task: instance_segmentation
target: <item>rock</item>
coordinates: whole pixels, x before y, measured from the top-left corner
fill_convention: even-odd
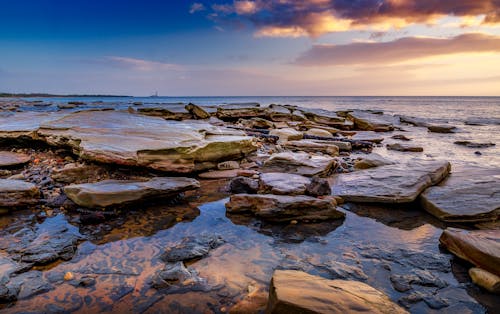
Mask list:
[[[333,134],[325,130],[317,128],[312,128],[308,130],[304,133],[307,135],[320,137],[333,138]]]
[[[500,276],[500,232],[497,230],[481,230],[469,231],[453,228],[447,228],[442,234],[439,240],[441,244],[449,251],[460,258],[465,260],[475,265],[479,268],[483,269],[495,275]]]
[[[68,115],[61,119],[46,123],[38,130],[37,135],[51,145],[72,147],[74,152],[85,158],[101,162],[131,166],[142,166],[158,170],[181,173],[186,173],[202,170],[207,167],[215,167],[217,162],[239,158],[250,152],[256,150],[252,138],[246,136],[240,131],[219,128],[203,122],[194,120],[185,122],[169,121],[159,118],[112,111],[99,112],[95,111],[86,111]]]
[[[213,234],[203,234],[191,237],[187,237],[183,239],[178,243],[170,247],[166,248],[164,254],[163,252],[160,258],[164,261],[170,263],[182,261],[187,261],[201,258],[208,255],[209,251],[214,249],[224,244],[225,242],[221,236]]]
[[[469,274],[473,282],[477,285],[482,287],[492,293],[496,294],[500,294],[500,277],[496,275],[482,269],[478,268],[469,268]]]
[[[218,164],[217,167],[220,170],[228,170],[239,169],[240,167],[239,163],[236,161],[226,161]]]
[[[308,313],[312,314],[319,313],[323,314],[330,313],[383,313],[387,314],[406,313],[406,311],[393,302],[383,293],[362,282],[341,280],[330,280],[299,271],[289,270],[275,270],[270,284],[269,299],[266,313],[272,314],[285,313]]]
[[[357,132],[353,137],[352,135],[351,139],[357,141],[362,141],[376,143],[376,144],[380,143],[384,141],[384,137],[379,134],[379,133],[371,131],[364,131],[362,132]]]
[[[30,156],[29,156],[25,154],[9,152],[10,151],[0,151],[0,168],[3,167],[9,167],[22,165],[28,163],[30,160]]]
[[[71,163],[64,166],[64,168],[58,169],[54,169],[51,174],[51,178],[57,182],[70,183],[80,182],[99,177],[105,175],[105,170],[101,167],[94,165],[89,165],[81,164]]]
[[[472,169],[461,173],[452,173],[448,179],[444,181],[439,185],[430,187],[421,194],[420,199],[423,208],[428,212],[441,220],[448,222],[473,222],[496,221],[500,216],[500,171],[487,169],[482,171],[479,169]]]
[[[468,141],[455,141],[454,144],[464,146],[471,148],[484,148],[491,147],[496,145],[497,144],[489,142],[481,143],[474,142]]]
[[[246,177],[239,176],[231,180],[229,184],[229,191],[234,194],[239,194],[243,193],[248,194],[256,194],[259,189],[259,182],[258,180]]]
[[[287,108],[286,107],[274,104],[271,104],[268,109],[268,113],[269,119],[275,122],[302,121],[300,120],[294,119],[297,117],[292,116],[292,112]]]
[[[149,200],[165,197],[170,197],[186,191],[199,188],[199,182],[191,178],[171,177],[157,177],[145,182],[133,181],[107,180],[95,183],[84,184],[65,186],[64,191],[68,197],[77,204],[84,207],[93,208],[103,208],[113,206],[119,206],[130,205],[131,203],[142,202]]]
[[[375,153],[371,153],[371,154],[364,156],[360,159],[356,160],[354,164],[354,167],[358,169],[365,169],[382,166],[395,164],[395,162],[385,158],[380,155]]]
[[[12,278],[8,284],[7,283],[7,288],[12,291],[15,291],[17,295],[16,298],[20,300],[29,298],[36,295],[47,292],[53,289],[53,286],[44,279],[41,271],[31,271]]]
[[[464,123],[467,125],[481,126],[488,125],[500,125],[500,118],[490,117],[469,117],[471,118],[467,118]]]
[[[426,127],[430,125],[425,119],[407,116],[399,116],[400,122],[405,123],[406,123],[419,127]]]
[[[250,119],[242,119],[237,123],[239,124],[246,128],[255,129],[274,129],[275,127],[274,123],[265,119],[261,118],[252,118]]]
[[[198,174],[199,178],[206,179],[225,179],[234,178],[238,176],[239,170],[237,169],[231,169],[233,170],[228,170],[210,171]]]
[[[361,268],[336,261],[330,261],[320,266],[326,268],[330,274],[331,274],[337,279],[342,279],[349,280],[353,279],[355,280],[364,281],[368,279],[368,277]]]
[[[354,121],[354,127],[360,130],[381,132],[385,132],[394,130],[394,118],[383,115],[370,113],[370,112],[356,110],[348,113],[347,117],[353,121]]]
[[[334,145],[338,147],[340,151],[350,151],[352,150],[352,146],[350,142],[344,141],[337,141],[331,140],[333,141],[327,140],[308,140],[317,144],[326,145]]]
[[[391,138],[398,140],[405,141],[410,141],[412,140],[404,135],[400,134],[395,134],[397,135],[393,135]]]
[[[420,161],[414,160],[408,163],[384,166],[348,173],[336,175],[332,188],[332,194],[342,197],[345,201],[356,202],[395,203],[406,203],[413,202],[423,190],[430,186],[437,184],[449,174],[451,167],[450,162],[435,161]]]
[[[74,104],[69,104],[69,103],[67,104],[59,104],[57,105],[58,109],[64,110],[65,109],[74,109],[78,106]]]
[[[400,275],[392,274],[390,278],[392,284],[395,289],[400,292],[404,292],[408,291],[412,289],[411,285],[417,285],[421,286],[430,287],[444,288],[449,285],[447,282],[442,280],[435,275],[428,271],[424,270],[416,269],[413,273]]]
[[[161,117],[167,120],[185,120],[192,119],[193,115],[187,110],[186,106],[179,104],[162,104],[162,107],[143,107],[136,110],[141,114],[151,116]]]
[[[173,285],[180,284],[184,282],[193,280],[198,277],[196,271],[187,269],[182,262],[177,262],[175,263],[170,263],[165,266],[165,268],[157,272],[152,278],[150,283],[153,288],[157,289],[161,289],[168,288]]]
[[[18,180],[0,179],[0,207],[18,207],[32,205],[38,203],[40,195],[38,188],[34,184]]]
[[[278,136],[280,141],[284,142],[285,141],[290,141],[301,140],[303,137],[303,133],[291,128],[284,128],[280,129],[275,129],[270,131],[269,135],[274,136]]]
[[[225,205],[228,213],[232,214],[251,213],[262,219],[277,222],[288,222],[294,220],[312,220],[316,221],[320,220],[339,219],[343,218],[345,215],[335,209],[335,202],[327,199],[318,199],[307,196],[291,196],[267,194],[257,194],[253,195],[247,194],[237,194],[231,196],[229,202]]]
[[[344,118],[339,116],[334,112],[329,111],[320,109],[306,108],[300,108],[300,110],[306,118],[314,122],[319,124],[323,124],[336,127],[345,127],[350,128],[348,127],[353,126]]]
[[[199,119],[206,119],[210,118],[210,114],[204,109],[203,108],[192,103],[189,103],[189,104],[185,106],[185,109],[195,117]]]
[[[0,139],[14,139],[12,140],[28,139],[33,140],[37,138],[37,130],[39,129],[40,125],[46,122],[63,117],[65,114],[50,112],[52,113],[28,112],[22,112],[5,116],[0,116]]]
[[[333,144],[327,143],[319,143],[309,140],[302,140],[298,141],[287,141],[280,144],[285,148],[295,151],[301,151],[314,153],[315,152],[319,152],[333,156],[339,156],[339,147]],[[346,143],[349,144],[351,143]]]
[[[423,148],[418,146],[411,145],[407,144],[395,143],[393,144],[387,144],[386,146],[388,150],[392,150],[404,152],[423,152]]]
[[[311,180],[309,178],[299,175],[284,173],[263,173],[260,177],[260,182],[262,193],[268,193],[280,195],[301,195],[305,194],[307,186],[310,184]]]
[[[322,178],[316,177],[312,177],[311,182],[307,185],[306,190],[306,195],[315,196],[313,197],[330,195],[331,193],[331,188],[329,183],[328,180]]]
[[[307,176],[324,176],[332,172],[336,165],[336,161],[333,157],[312,155],[301,152],[296,153],[288,152],[272,154],[269,159],[264,162],[264,170],[267,172],[278,172],[278,171]]]
[[[455,126],[447,125],[430,125],[428,126],[427,127],[429,132],[438,133],[454,133],[456,129],[456,127]]]
[[[255,117],[266,118],[268,114],[267,108],[259,106],[261,105],[257,103],[243,103],[241,104],[234,104],[222,105],[217,108],[217,117],[223,120],[236,120],[240,118],[251,118]]]

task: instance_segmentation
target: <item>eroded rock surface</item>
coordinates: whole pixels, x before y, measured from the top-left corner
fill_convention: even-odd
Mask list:
[[[30,160],[30,156],[29,156],[25,154],[15,153],[7,151],[0,151],[0,168],[5,167],[9,167],[22,165],[28,163]]]
[[[40,193],[38,188],[34,184],[19,180],[0,179],[0,207],[18,207],[30,205],[35,204],[39,201]]]
[[[264,166],[265,171],[270,172],[278,171],[307,176],[313,176],[317,175],[320,176],[327,175],[336,167],[336,161],[334,158],[327,156],[310,155],[303,152],[291,153],[293,152],[285,152],[271,155],[269,159],[265,161]]]
[[[354,111],[347,114],[348,118],[354,121],[355,127],[361,130],[383,132],[390,131],[394,130],[394,119],[392,116],[388,116],[381,114],[375,114],[370,112],[362,111]]]
[[[172,263],[182,261],[187,261],[204,257],[204,256],[208,255],[209,251],[218,247],[225,243],[223,239],[220,235],[210,234],[203,234],[197,236],[187,237],[178,243],[170,247],[166,248],[165,252],[161,255],[161,259],[166,262]]]
[[[282,195],[301,195],[305,193],[307,188],[311,181],[311,179],[303,176],[291,174],[283,173],[263,173],[260,177],[260,184],[262,188],[262,193],[268,193]]]

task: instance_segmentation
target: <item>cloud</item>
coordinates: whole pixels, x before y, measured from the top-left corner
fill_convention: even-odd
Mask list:
[[[105,58],[105,60],[99,60],[103,63],[110,65],[121,68],[130,69],[145,72],[159,71],[170,70],[179,70],[183,67],[179,66],[181,65],[160,62],[134,58],[117,56],[110,56]]]
[[[458,17],[464,21],[458,24],[466,26],[481,24],[500,24],[500,0],[357,0],[311,0],[307,1],[297,0],[256,0],[252,1],[235,1],[231,4],[226,3],[212,5],[213,10],[227,15],[231,15],[250,21],[257,29],[256,36],[287,37],[309,36],[316,37],[326,33],[339,32],[353,29],[358,30],[383,31],[402,28],[411,24],[436,24],[439,19],[448,16]]]
[[[201,3],[193,3],[190,7],[189,13],[192,14],[196,13],[197,12],[204,11],[206,9],[204,5]]]
[[[388,64],[438,55],[444,55],[461,53],[484,52],[500,52],[500,36],[496,36],[477,33],[469,33],[446,39],[414,37],[407,37],[388,42],[352,43],[344,45],[315,45],[295,60],[295,64],[307,66],[342,65],[371,64],[384,63]]]

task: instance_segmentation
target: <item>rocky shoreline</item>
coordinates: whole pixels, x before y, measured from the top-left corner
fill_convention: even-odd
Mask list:
[[[1,223],[0,258],[0,310],[16,311],[17,303],[56,290],[63,285],[87,288],[96,285],[94,276],[66,271],[61,278],[49,278],[43,269],[52,269],[65,261],[84,259],[85,243],[96,239],[90,230],[96,225],[110,229],[136,207],[172,206],[182,208],[167,225],[180,223],[189,218],[193,207],[204,205],[214,189],[218,191],[214,201],[229,197],[224,203],[226,216],[237,223],[265,234],[290,236],[294,228],[326,228],[326,234],[343,224],[351,204],[374,206],[416,206],[422,215],[430,214],[445,227],[458,227],[444,230],[439,241],[442,247],[473,266],[469,269],[470,279],[486,293],[499,294],[500,258],[500,182],[498,169],[472,167],[456,171],[450,161],[423,157],[427,148],[412,143],[409,128],[421,128],[433,133],[452,134],[461,130],[456,126],[430,123],[419,118],[391,115],[371,110],[331,111],[286,105],[263,106],[253,103],[207,106],[188,104],[153,106],[134,103],[126,110],[103,108],[75,110],[86,103],[69,103],[55,112],[40,112],[21,110],[30,105],[18,100],[17,103],[2,102],[0,120],[0,212],[7,223]],[[377,309],[379,313],[415,311],[423,304],[429,309],[460,309],[460,305],[433,295],[449,286],[427,270],[419,269],[413,274],[391,274],[389,278],[394,292],[406,294],[397,299],[369,285],[375,283],[358,268],[332,260],[328,270],[337,274],[326,279],[316,275],[322,267],[307,257],[302,262],[286,260],[260,292],[250,291],[244,299],[239,292],[232,297],[220,297],[228,305],[213,311],[238,313],[255,312],[280,313],[286,310],[320,313],[350,309]],[[211,253],[228,247],[224,234],[199,234],[193,229],[192,238],[186,237],[155,255],[161,261],[144,286],[150,305],[144,307],[144,312],[171,294],[191,292],[221,293],[224,288],[207,281],[192,263],[203,263]],[[26,211],[30,212],[37,225],[34,229],[8,219]],[[475,149],[485,149],[496,144],[457,140],[455,144]],[[399,161],[373,153],[375,149],[392,150],[403,156]],[[414,290],[414,286],[428,287],[421,291]],[[428,286],[436,289],[429,295]]]

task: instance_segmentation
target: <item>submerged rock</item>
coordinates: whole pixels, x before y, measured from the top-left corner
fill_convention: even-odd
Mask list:
[[[263,193],[268,193],[280,195],[301,195],[305,194],[307,187],[310,183],[312,179],[299,175],[284,173],[263,173],[260,177],[260,183]]]
[[[374,114],[370,112],[356,110],[347,114],[348,118],[355,122],[353,123],[357,129],[369,131],[383,132],[390,131],[394,130],[394,119],[391,115],[390,117],[382,114]]]
[[[269,299],[266,313],[272,314],[275,313],[319,313],[323,314],[332,313],[384,313],[388,314],[407,313],[406,311],[393,302],[383,293],[362,282],[341,280],[330,280],[299,271],[289,270],[276,270],[273,275],[270,286]]]
[[[307,196],[292,196],[265,194],[239,194],[230,196],[230,201],[225,204],[228,213],[233,214],[248,213],[252,213],[258,217],[269,221],[284,222],[294,220],[319,220],[338,219],[343,218],[345,214],[336,210],[335,206],[336,204],[334,200],[326,199],[319,199]]]
[[[293,152],[285,152],[271,155],[269,159],[264,162],[264,170],[268,172],[273,172],[278,171],[301,175],[304,176],[324,176],[333,171],[336,165],[336,161],[334,158],[327,156],[310,155],[303,152],[291,153]]]
[[[411,145],[407,144],[396,143],[392,144],[387,144],[386,146],[388,150],[392,150],[404,152],[423,152],[424,149],[422,147],[418,146]]]
[[[428,212],[441,220],[448,222],[471,222],[494,221],[498,220],[500,213],[500,172],[492,169],[484,171],[474,169],[460,174],[452,173],[448,179],[436,186],[430,187],[421,194],[420,199],[423,208]]]
[[[494,146],[497,144],[489,142],[481,143],[469,141],[455,141],[454,144],[464,146],[471,148],[485,148]]]
[[[164,171],[183,173],[202,170],[207,167],[215,167],[217,162],[239,158],[250,152],[256,150],[252,138],[245,136],[242,132],[217,127],[207,123],[193,120],[180,122],[122,112],[109,111],[105,112],[86,111],[72,114],[61,119],[45,123],[37,132],[38,136],[49,144],[57,146],[71,146],[76,153],[85,158],[101,162],[134,166],[142,166]]]
[[[30,156],[25,154],[9,152],[10,151],[0,151],[0,168],[5,167],[9,167],[22,165],[28,163],[30,160]]]
[[[379,133],[371,131],[361,131],[363,132],[358,132],[350,138],[353,139],[351,140],[369,142],[378,144],[384,141],[384,137]]]
[[[500,276],[500,232],[497,230],[483,230],[469,231],[453,228],[447,228],[442,234],[439,240],[442,245],[452,253],[460,258],[465,260],[481,268],[498,276]]]
[[[64,191],[69,198],[77,204],[84,207],[93,208],[99,208],[128,205],[132,203],[145,201],[163,197],[170,197],[186,191],[199,188],[199,182],[191,178],[171,177],[158,177],[145,182],[133,181],[107,180],[95,183],[72,185],[65,187]]]
[[[225,242],[221,236],[213,234],[202,234],[202,235],[184,238],[182,241],[172,246],[167,248],[160,258],[164,261],[169,263],[183,261],[187,261],[204,257],[204,256],[208,255],[209,251],[214,249],[220,246],[225,243]]]
[[[332,188],[332,194],[342,197],[345,201],[358,202],[393,203],[404,203],[413,202],[418,196],[423,191],[428,187],[437,184],[449,174],[451,167],[450,162],[435,161],[437,162],[421,161],[412,161],[408,163],[384,166],[350,173],[336,175]]]
[[[238,194],[244,193],[247,194],[256,194],[259,189],[259,180],[246,177],[240,176],[231,180],[229,184],[229,190],[231,193]]]
[[[34,184],[19,180],[0,179],[0,207],[18,207],[36,204],[39,201],[40,193],[38,189]]]

